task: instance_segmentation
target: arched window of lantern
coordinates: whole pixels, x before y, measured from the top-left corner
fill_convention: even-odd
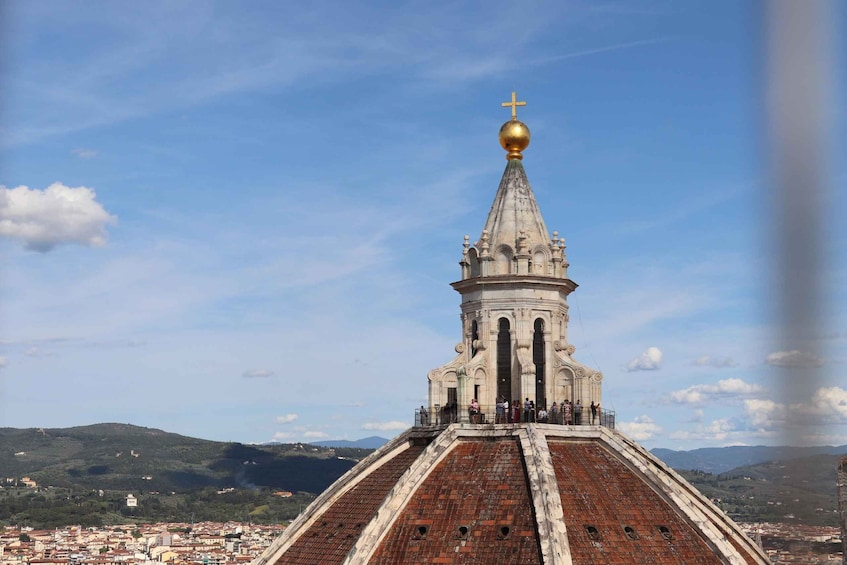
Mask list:
[[[470,277],[476,277],[480,276],[480,266],[479,262],[478,253],[475,248],[471,248],[468,252],[468,258],[470,265]]]
[[[498,322],[497,353],[497,395],[498,399],[512,399],[512,353],[510,323],[507,318],[500,318]]]
[[[546,352],[544,336],[544,319],[538,318],[534,321],[533,342],[533,362],[535,366],[535,382],[536,404],[539,406],[546,406]]]

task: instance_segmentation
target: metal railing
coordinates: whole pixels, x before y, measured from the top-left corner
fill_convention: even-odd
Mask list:
[[[440,405],[436,404],[431,411],[422,406],[414,411],[414,427],[445,425],[458,422],[462,420],[475,424],[545,423],[563,425],[598,425],[612,429],[615,429],[615,411],[603,409],[592,411],[590,406],[583,406],[581,411],[577,411],[572,404],[569,408],[554,410],[533,409],[525,410],[523,405],[511,405],[507,411],[501,406],[481,405],[476,412],[469,407],[464,409],[466,418],[460,418],[459,409],[456,405]]]

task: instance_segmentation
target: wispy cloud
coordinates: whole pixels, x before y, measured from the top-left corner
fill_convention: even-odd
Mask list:
[[[291,413],[276,417],[275,421],[279,424],[287,424],[295,422],[299,418],[298,414]]]
[[[267,369],[261,368],[263,369],[252,369],[244,371],[241,375],[245,378],[267,378],[271,377],[275,375],[274,371]]]
[[[797,350],[791,350],[789,351],[778,351],[768,354],[765,359],[765,363],[772,366],[783,367],[805,368],[820,367],[825,364],[825,360],[809,352]]]
[[[531,65],[545,65],[570,59],[576,59],[616,51],[630,49],[663,43],[677,39],[676,37],[670,36],[619,43],[574,51],[567,53],[532,59],[527,62]]]
[[[700,366],[716,368],[727,368],[736,367],[740,364],[729,357],[719,356],[706,355],[696,358],[692,363],[697,366]]]
[[[719,380],[715,385],[705,384],[694,385],[682,390],[674,391],[668,394],[666,399],[676,404],[693,404],[697,405],[729,398],[740,398],[763,394],[766,390],[760,385],[747,383],[737,378]]]
[[[382,431],[393,431],[404,430],[410,427],[408,423],[400,421],[388,421],[384,422],[366,422],[361,425],[361,430]]]
[[[669,435],[669,439],[688,441],[715,441],[724,442],[732,439],[737,436],[737,425],[731,418],[724,418],[715,420],[708,424],[703,424],[696,426],[694,430],[681,430],[673,432]]]
[[[71,151],[72,154],[82,159],[90,159],[95,157],[98,155],[98,151],[92,149],[80,148],[76,148]]]

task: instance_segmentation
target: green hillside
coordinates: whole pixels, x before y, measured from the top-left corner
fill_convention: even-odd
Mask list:
[[[200,440],[155,429],[122,424],[98,424],[66,429],[0,429],[0,524],[17,524],[43,528],[70,524],[97,525],[133,521],[248,520],[260,523],[277,523],[294,517],[302,508],[371,450],[333,449],[303,444],[282,444],[258,446]],[[128,509],[125,498],[130,492],[138,498],[138,507]],[[25,488],[20,481],[25,476],[37,482],[38,489]],[[290,491],[295,495],[285,498],[275,495],[274,491]]]
[[[741,467],[716,475],[699,471],[681,471],[679,472],[706,496],[714,500],[732,519],[748,522],[761,521],[838,526],[836,469],[839,455],[820,454],[808,457],[779,461],[772,461]]]
[[[300,444],[285,444],[257,446],[201,440],[150,428],[110,423],[63,429],[0,429],[0,477],[17,478],[28,475],[40,485],[66,488],[164,492],[193,490],[204,487],[266,487],[294,491],[321,492],[339,476],[353,466],[354,461],[338,458],[337,450]]]

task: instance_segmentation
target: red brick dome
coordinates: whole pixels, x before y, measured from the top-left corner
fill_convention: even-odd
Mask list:
[[[621,433],[599,426],[569,426],[538,424],[492,425],[455,424],[445,427],[412,428],[357,465],[320,496],[257,561],[254,565],[313,564],[551,564],[767,564],[768,558],[730,519],[671,469]]]

